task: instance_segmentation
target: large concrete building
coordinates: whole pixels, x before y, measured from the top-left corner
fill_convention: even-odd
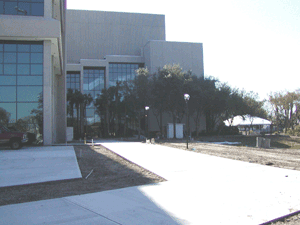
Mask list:
[[[7,121],[9,125],[13,125],[18,129],[24,131],[28,131],[36,134],[38,139],[46,145],[50,145],[57,142],[64,142],[66,135],[66,110],[65,53],[65,16],[66,6],[64,0],[37,0],[33,1],[27,0],[0,0],[0,110],[2,110],[2,121]]]
[[[89,93],[95,99],[102,89],[116,85],[116,81],[132,80],[135,76],[136,68],[147,67],[151,74],[167,64],[179,64],[185,70],[192,70],[197,76],[203,76],[203,51],[201,43],[191,43],[169,42],[165,40],[165,16],[148,14],[111,12],[75,10],[66,10],[65,0],[14,0],[0,0],[0,112],[3,117],[0,121],[6,121],[8,126],[14,126],[20,130],[35,133],[38,139],[46,145],[57,143],[62,143],[66,141],[67,118],[66,89],[77,89],[84,93]],[[92,103],[88,108],[86,113],[88,124],[92,125],[101,122]],[[158,130],[158,126],[152,122],[149,129]],[[165,117],[165,123],[172,121]]]
[[[67,10],[66,24],[67,28],[66,36],[67,48],[67,88],[79,89],[85,93],[90,93],[95,99],[102,89],[115,85],[117,81],[122,81],[134,78],[136,69],[140,67],[147,67],[151,74],[157,72],[157,69],[162,67],[167,64],[179,64],[185,71],[192,70],[193,74],[204,77],[203,62],[203,49],[201,43],[191,43],[169,42],[165,40],[165,15],[159,15],[132,13],[110,12],[95,11]],[[89,124],[99,123],[100,119],[92,105],[87,110],[87,120]],[[159,130],[157,123],[153,120],[150,124],[149,130]],[[164,116],[164,124],[172,122],[171,118]],[[205,126],[204,119],[200,125]]]

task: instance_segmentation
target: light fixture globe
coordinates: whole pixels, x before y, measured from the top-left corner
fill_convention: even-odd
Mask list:
[[[146,111],[149,110],[149,106],[145,106],[145,109]]]
[[[190,99],[190,95],[186,93],[185,95],[184,93],[184,100],[187,101]]]

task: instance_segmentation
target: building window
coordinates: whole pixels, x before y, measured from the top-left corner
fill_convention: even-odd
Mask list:
[[[68,71],[67,74],[66,79],[67,77],[67,89],[72,89],[74,94],[75,90],[81,91],[80,74],[80,72],[78,71]],[[74,117],[75,119],[77,116],[77,112],[73,107],[73,112],[71,109],[69,105],[68,104],[67,113],[67,126],[73,126],[73,121],[70,119]]]
[[[101,94],[101,90],[106,87],[105,86],[105,70],[104,68],[94,67],[84,67],[83,88],[83,92],[86,94],[91,94],[91,95],[95,100],[97,98],[98,94]],[[100,118],[98,114],[96,113],[95,112],[95,108],[93,104],[90,104],[87,108],[86,112],[87,122],[89,125],[98,122],[100,122]]]
[[[44,16],[44,0],[1,0],[0,3],[0,14],[12,15],[16,15],[35,16]]]
[[[116,83],[119,82],[125,81],[134,80],[136,75],[136,70],[143,66],[140,64],[136,64],[114,63],[110,63],[109,66],[109,87],[112,86],[116,86]]]
[[[37,134],[42,134],[43,128],[43,42],[22,42],[0,41],[0,112],[5,115],[4,121],[0,119],[0,123],[6,123],[5,125],[9,127],[14,127],[19,130],[25,132],[25,131]]]
[[[81,87],[80,89],[80,72],[78,71],[68,71],[67,74],[67,89],[78,90],[80,91]]]

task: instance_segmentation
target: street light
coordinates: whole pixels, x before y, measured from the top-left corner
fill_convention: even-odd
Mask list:
[[[186,93],[185,95],[184,93],[184,99],[186,103],[186,123],[187,121],[186,134],[187,148],[188,150],[188,144],[189,128],[189,124],[188,109],[188,102],[190,98],[190,95]]]
[[[145,106],[145,112],[146,110],[145,118],[146,116],[145,121],[145,134],[146,132],[146,127],[147,125],[147,129],[146,140],[147,140],[149,134],[148,127],[148,111],[150,107],[149,106]]]

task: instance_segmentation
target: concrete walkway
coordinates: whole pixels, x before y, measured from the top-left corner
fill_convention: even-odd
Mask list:
[[[51,181],[68,179],[81,178],[81,173],[79,168],[73,146],[64,146],[60,147],[24,147],[19,150],[0,150],[0,187],[19,185]]]
[[[174,215],[189,224],[259,224],[288,214],[300,210],[300,172],[238,161],[187,151],[155,145],[136,143],[103,143],[104,146],[125,158],[169,180],[158,186],[146,187],[141,188],[149,198],[170,215]]]
[[[235,224],[260,224],[295,211],[300,210],[300,196],[298,192],[300,188],[300,172],[253,164],[205,155],[156,145],[149,145],[138,143],[111,143],[107,142],[102,144],[125,158],[169,180],[158,184],[147,185],[102,192],[41,201],[4,206],[0,207],[0,224],[131,224]]]

